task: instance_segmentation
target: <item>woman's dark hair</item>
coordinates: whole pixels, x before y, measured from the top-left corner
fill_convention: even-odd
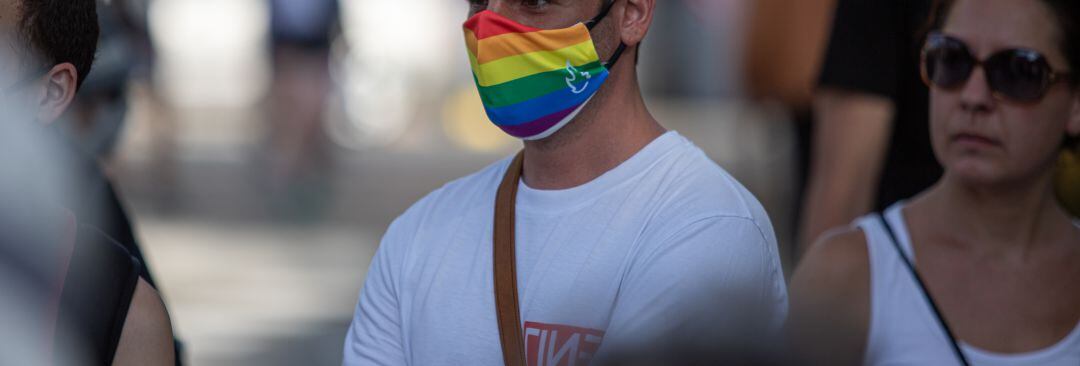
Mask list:
[[[1065,56],[1068,64],[1070,75],[1069,82],[1075,88],[1080,88],[1080,0],[1037,0],[1048,7],[1054,15],[1059,26],[1061,39],[1059,41],[1059,45]],[[931,13],[930,21],[926,28],[927,32],[942,29],[956,0],[935,0]],[[1065,141],[1065,148],[1080,152],[1080,136],[1068,136]]]

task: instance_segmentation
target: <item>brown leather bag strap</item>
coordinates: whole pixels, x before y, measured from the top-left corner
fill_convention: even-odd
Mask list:
[[[518,295],[515,250],[515,217],[517,189],[523,168],[523,153],[519,153],[510,165],[498,189],[495,206],[493,248],[494,288],[500,339],[505,366],[527,366],[526,360]]]

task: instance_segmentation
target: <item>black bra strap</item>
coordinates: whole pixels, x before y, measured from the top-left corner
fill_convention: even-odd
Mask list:
[[[882,213],[877,216],[888,235],[893,246],[909,271],[930,307],[936,319],[946,334],[948,338],[953,351],[963,366],[970,366],[970,363],[960,347],[955,335],[949,326],[938,306],[929,292],[925,283],[912,261],[901,247],[898,239],[891,225],[885,218]]]

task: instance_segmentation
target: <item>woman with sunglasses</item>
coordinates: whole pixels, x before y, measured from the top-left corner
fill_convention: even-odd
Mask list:
[[[1053,194],[1054,164],[1061,150],[1075,145],[1080,129],[1080,2],[1073,0],[957,0],[938,3],[934,31],[928,36],[922,54],[922,72],[931,90],[930,125],[932,145],[946,172],[938,183],[910,201],[901,201],[882,214],[860,218],[851,228],[828,235],[813,247],[793,279],[791,331],[794,349],[806,364],[847,365],[1080,365],[1080,225],[1062,209]]]

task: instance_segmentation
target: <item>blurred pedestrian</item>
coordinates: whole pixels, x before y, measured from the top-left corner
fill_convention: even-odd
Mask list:
[[[933,184],[941,176],[941,168],[932,154],[926,120],[928,89],[921,82],[918,66],[921,43],[920,34],[924,29],[932,0],[838,0],[830,38],[813,103],[814,115],[809,137],[809,165],[800,218],[797,256],[805,251],[809,244],[828,229],[844,225],[861,215],[885,208],[896,201],[909,198]]]
[[[283,209],[288,212],[319,207],[327,197],[326,172],[329,167],[329,143],[323,125],[324,111],[331,86],[329,70],[331,46],[338,30],[339,18],[339,5],[337,0],[269,0],[273,65],[274,70],[270,101],[268,158],[272,196],[282,199]]]
[[[811,130],[815,126],[811,107],[824,52],[829,34],[833,11],[837,0],[759,0],[750,2],[740,2],[749,8],[749,20],[746,26],[745,47],[743,61],[744,81],[747,94],[756,101],[782,105],[789,112],[794,123],[795,147],[793,157],[795,182],[788,183],[794,190],[794,202],[788,204],[791,214],[784,217],[773,216],[774,222],[778,227],[782,248],[789,259],[796,260],[800,250],[796,238],[796,222],[803,216],[800,207],[805,195],[811,157]],[[778,141],[774,149],[787,150],[788,141]],[[714,0],[695,0],[701,2],[714,3]]]

